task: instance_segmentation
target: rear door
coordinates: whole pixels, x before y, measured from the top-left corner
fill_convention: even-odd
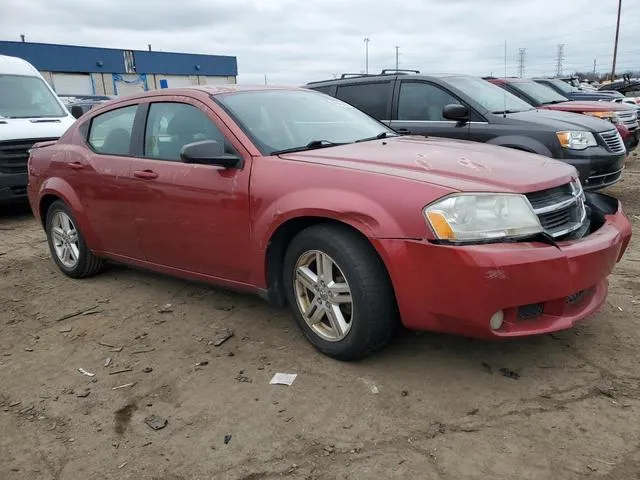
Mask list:
[[[137,259],[142,258],[137,239],[133,217],[131,192],[130,167],[135,148],[136,136],[135,121],[139,105],[133,104],[108,111],[93,118],[84,130],[87,144],[82,147],[71,147],[66,163],[67,177],[78,195],[91,228],[101,243],[95,248],[108,253]]]
[[[442,115],[445,106],[451,104],[460,104],[465,106],[472,112],[471,108],[451,93],[439,86],[424,80],[408,79],[402,79],[397,82],[392,120],[389,126],[399,133],[404,134],[427,135],[460,139],[468,139],[470,124],[447,120]]]
[[[337,89],[335,94],[336,98],[348,103],[376,119],[385,123],[389,124],[391,117],[390,115],[391,111],[393,87],[393,77],[386,79],[382,79],[371,81],[363,81],[359,80],[354,83],[342,85],[338,84]]]

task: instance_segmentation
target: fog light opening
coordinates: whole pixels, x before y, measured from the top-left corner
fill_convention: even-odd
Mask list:
[[[502,327],[504,320],[504,313],[503,311],[499,311],[492,315],[492,316],[490,320],[490,326],[492,330],[498,330]]]

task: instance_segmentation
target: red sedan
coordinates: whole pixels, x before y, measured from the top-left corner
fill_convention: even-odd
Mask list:
[[[110,102],[87,113],[58,141],[37,144],[30,154],[28,192],[31,205],[46,232],[53,260],[64,274],[76,278],[97,274],[111,260],[257,293],[276,305],[289,304],[302,331],[317,349],[337,359],[358,359],[387,344],[399,320],[407,327],[487,338],[517,337],[566,329],[601,306],[607,294],[607,277],[627,247],[632,230],[617,200],[600,193],[583,193],[576,170],[567,164],[512,149],[436,138],[400,137],[384,125],[339,100],[310,90],[285,88],[195,87],[151,92]]]

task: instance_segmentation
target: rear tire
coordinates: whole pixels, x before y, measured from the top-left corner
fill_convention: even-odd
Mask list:
[[[283,280],[289,305],[299,326],[308,340],[322,353],[339,360],[358,360],[385,346],[391,338],[397,325],[397,311],[394,293],[386,270],[380,258],[367,240],[347,227],[332,225],[315,225],[301,232],[293,239],[287,250],[284,261]]]
[[[71,210],[64,202],[57,200],[51,204],[46,214],[46,231],[49,248],[53,259],[60,270],[66,275],[72,278],[82,278],[95,275],[103,269],[104,261],[92,253],[88,248]]]

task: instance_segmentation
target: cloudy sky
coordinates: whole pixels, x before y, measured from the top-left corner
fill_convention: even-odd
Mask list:
[[[365,70],[365,37],[369,37],[369,72],[395,67],[395,45],[399,46],[401,68],[419,69],[424,72],[456,72],[483,75],[504,75],[504,42],[507,41],[507,70],[509,75],[516,75],[518,48],[526,48],[526,75],[547,75],[555,72],[557,45],[564,44],[564,72],[592,70],[594,59],[599,72],[610,70],[611,66],[617,7],[617,0],[420,0],[376,2],[368,0],[82,0],[0,0],[0,40],[19,40],[19,34],[25,34],[27,41],[136,49],[146,49],[149,42],[154,50],[237,55],[241,83],[263,83],[266,74],[269,83],[294,84],[331,77],[344,72],[360,72]],[[640,5],[637,0],[623,0],[618,70],[640,69]]]

